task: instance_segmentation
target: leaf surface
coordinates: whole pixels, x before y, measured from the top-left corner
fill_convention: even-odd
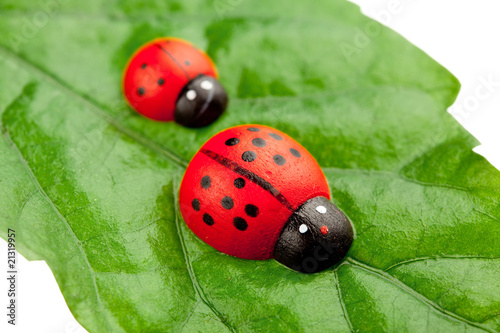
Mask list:
[[[5,238],[8,227],[16,230],[20,252],[30,259],[42,259],[48,262],[75,317],[91,332],[230,331],[368,331],[419,332],[500,331],[500,243],[499,172],[471,150],[478,143],[445,111],[458,94],[459,84],[449,72],[401,37],[360,14],[356,6],[343,1],[292,2],[238,1],[93,1],[57,3],[51,7],[29,1],[4,0],[0,6],[0,110],[2,137],[0,141],[0,235]],[[334,202],[351,218],[356,230],[356,238],[346,260],[332,270],[308,276],[291,271],[274,261],[246,261],[219,253],[198,239],[186,226],[177,208],[178,188],[186,165],[202,144],[220,130],[243,123],[258,123],[279,128],[300,142],[316,157],[329,181]],[[158,36],[181,36],[206,50],[216,62],[231,102],[227,113],[211,127],[195,130],[143,118],[125,105],[120,89],[121,73],[130,54],[142,44]]]

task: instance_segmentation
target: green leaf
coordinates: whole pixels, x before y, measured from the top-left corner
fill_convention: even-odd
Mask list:
[[[121,1],[40,2],[5,0],[0,5],[0,111],[2,136],[0,143],[0,235],[5,238],[8,227],[16,230],[20,252],[29,259],[44,259],[51,268],[74,316],[91,332],[238,331],[368,331],[419,332],[500,331],[500,212],[499,201],[500,173],[471,150],[478,143],[445,111],[458,94],[459,84],[449,72],[401,37],[360,14],[358,7],[345,1],[292,2],[288,1]],[[258,123],[276,127],[298,140],[317,158],[329,181],[334,202],[352,219],[357,236],[346,260],[333,269],[314,275],[297,274],[274,261],[246,261],[219,253],[198,239],[185,225],[177,207],[177,192],[185,167],[201,145],[219,130],[243,123]],[[215,60],[231,99],[228,112],[214,125],[198,130],[147,120],[127,107],[120,93],[121,73],[129,55],[140,45],[157,36],[175,36],[187,39],[206,50]]]

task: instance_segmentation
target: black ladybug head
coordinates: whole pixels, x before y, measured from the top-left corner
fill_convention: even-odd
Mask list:
[[[227,105],[228,100],[227,93],[218,80],[212,77],[204,75],[200,75],[188,82],[181,92],[176,102],[175,117],[175,121],[180,124],[189,127],[202,127],[210,124],[216,120],[224,111]]]
[[[288,220],[283,229],[274,249],[274,258],[283,264],[295,270],[306,273],[313,273],[325,270],[341,260],[347,253],[353,241],[353,230],[350,222],[345,215],[332,203],[324,197],[316,197],[307,201],[294,212]]]

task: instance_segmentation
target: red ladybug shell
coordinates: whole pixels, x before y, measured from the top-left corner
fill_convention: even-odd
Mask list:
[[[174,120],[175,105],[180,92],[186,84],[200,74],[218,78],[218,73],[211,59],[202,51],[196,48],[190,43],[181,39],[168,37],[156,39],[140,47],[129,61],[125,69],[123,77],[123,91],[130,106],[142,114],[155,120],[166,121]]]
[[[306,201],[317,196],[330,197],[327,181],[319,165],[306,149],[287,135],[275,129],[260,125],[242,125],[222,131],[206,142],[193,158],[186,171],[180,189],[180,209],[186,223],[198,237],[216,249],[227,254],[245,259],[264,260],[272,258],[274,246],[285,224],[292,213]]]

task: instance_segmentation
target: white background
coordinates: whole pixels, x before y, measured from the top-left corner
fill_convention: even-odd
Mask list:
[[[497,129],[500,122],[500,21],[497,17],[500,13],[500,3],[496,0],[478,0],[472,1],[460,0],[412,0],[352,0],[362,7],[364,13],[395,30],[426,52],[454,74],[462,84],[462,89],[456,103],[450,109],[450,113],[483,144],[473,150],[485,156],[500,170],[500,154],[498,150],[500,139],[500,133]],[[30,262],[19,256],[18,295],[18,326],[14,328],[6,324],[7,282],[5,278],[0,278],[0,332],[75,333],[87,332],[75,320],[67,307],[50,270],[44,261]],[[6,272],[6,242],[0,238],[0,262],[1,272]],[[496,85],[483,84],[485,80],[492,80]]]

